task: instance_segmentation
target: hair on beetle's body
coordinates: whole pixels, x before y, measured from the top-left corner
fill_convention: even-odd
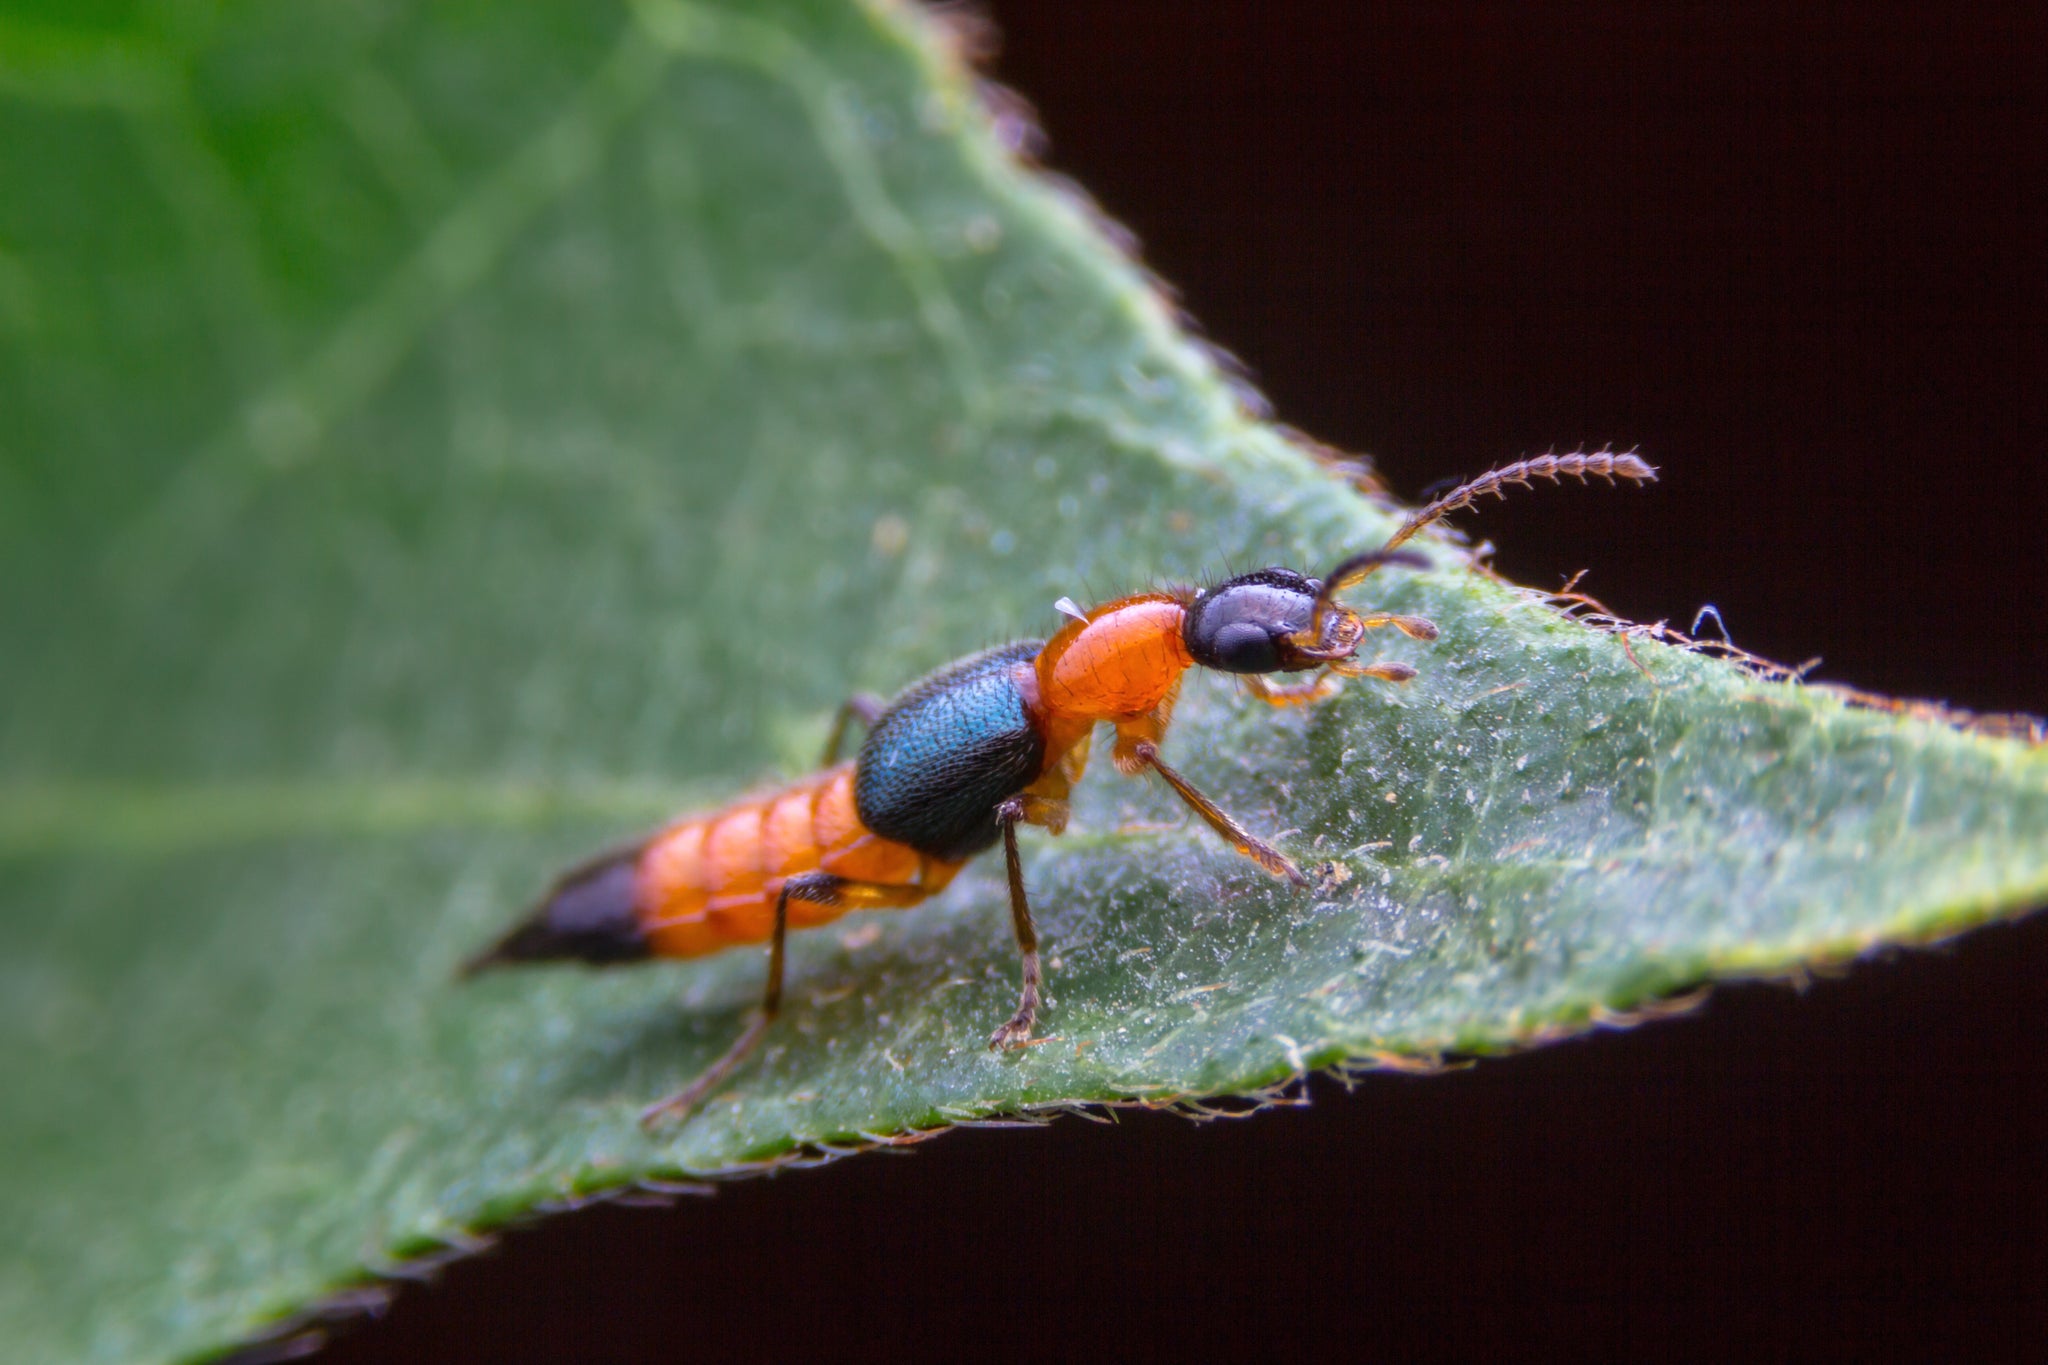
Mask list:
[[[678,1094],[646,1110],[644,1122],[686,1113],[754,1049],[780,1009],[786,931],[830,922],[852,909],[912,907],[943,889],[969,860],[1001,842],[1023,979],[1018,1007],[990,1038],[992,1048],[1016,1047],[1028,1040],[1038,1009],[1040,972],[1036,935],[1018,854],[1016,826],[1031,823],[1058,835],[1068,822],[1070,789],[1084,774],[1096,726],[1114,727],[1111,763],[1127,777],[1151,770],[1236,851],[1279,879],[1307,885],[1292,859],[1246,830],[1159,757],[1183,676],[1193,666],[1239,675],[1255,697],[1274,705],[1314,703],[1354,676],[1401,683],[1416,675],[1407,663],[1356,661],[1365,633],[1389,625],[1418,640],[1434,640],[1438,629],[1422,617],[1352,611],[1334,599],[1384,565],[1426,562],[1399,547],[1425,526],[1511,484],[1569,476],[1651,481],[1656,471],[1634,455],[1599,452],[1521,460],[1461,485],[1414,512],[1381,548],[1343,560],[1319,580],[1281,567],[1240,574],[1210,587],[1166,589],[1118,598],[1085,611],[1062,598],[1063,626],[1050,638],[1003,645],[954,662],[915,683],[890,703],[855,697],[839,712],[822,770],[770,792],[677,820],[644,841],[601,856],[562,875],[528,918],[468,965],[470,971],[515,962],[571,959],[602,965],[657,957],[690,958],[765,939],[772,946],[762,1005],[730,1049]],[[868,734],[854,762],[836,762],[846,725],[858,718]],[[1299,682],[1274,681],[1275,674],[1310,674]]]

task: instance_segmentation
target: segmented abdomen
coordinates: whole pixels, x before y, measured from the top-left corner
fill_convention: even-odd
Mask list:
[[[775,904],[785,878],[819,869],[854,881],[918,887],[928,894],[939,890],[958,868],[866,830],[856,814],[853,791],[854,765],[846,762],[779,790],[743,800],[716,811],[687,817],[663,829],[640,848],[635,871],[635,914],[652,956],[694,957],[771,937]],[[791,929],[809,927],[835,920],[849,908],[793,899],[786,908]]]

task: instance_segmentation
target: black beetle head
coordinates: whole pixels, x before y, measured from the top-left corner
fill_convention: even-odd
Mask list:
[[[1275,567],[1244,575],[1198,593],[1188,609],[1183,628],[1184,643],[1197,665],[1230,673],[1257,674],[1299,670],[1315,664],[1302,658],[1289,637],[1300,637],[1312,624],[1321,583],[1288,569]]]

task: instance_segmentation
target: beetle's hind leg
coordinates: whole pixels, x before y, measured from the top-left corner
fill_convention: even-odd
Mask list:
[[[684,1117],[757,1047],[779,1011],[784,977],[788,901],[793,897],[830,905],[836,902],[839,879],[825,873],[811,873],[785,881],[777,898],[774,915],[768,976],[761,1004],[744,1030],[724,1054],[681,1091],[643,1110],[639,1118],[643,1127],[651,1127],[666,1119]]]
[[[858,720],[864,731],[871,731],[886,708],[886,701],[872,694],[858,693],[849,697],[838,710],[828,737],[821,766],[830,767],[837,763],[850,721]]]
[[[678,1093],[644,1109],[639,1117],[643,1126],[652,1127],[665,1120],[684,1118],[757,1048],[779,1012],[784,981],[788,902],[794,899],[823,905],[851,908],[892,908],[916,905],[932,894],[934,889],[923,885],[897,885],[847,880],[819,870],[785,880],[776,901],[771,942],[769,968],[761,1004],[746,1027],[729,1049]]]

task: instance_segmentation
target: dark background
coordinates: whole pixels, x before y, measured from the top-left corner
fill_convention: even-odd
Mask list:
[[[1240,356],[1283,420],[1375,460],[1398,493],[1525,454],[1611,441],[1663,467],[1650,493],[1531,495],[1477,524],[1509,577],[1545,587],[1590,567],[1585,586],[1626,617],[1685,625],[1712,601],[1741,645],[1791,664],[1823,655],[1817,677],[1984,710],[2048,710],[2048,648],[2034,547],[2043,503],[2048,221],[2043,205],[2048,20],[2039,6],[1583,6],[1538,16],[1513,5],[998,3],[996,75],[1035,103],[1051,139],[1046,158],[1133,230],[1210,339]],[[1813,985],[1727,987],[1691,1019],[1596,1037],[1444,1077],[1316,1086],[1314,1107],[1207,1127],[1160,1116],[948,1136],[915,1152],[738,1185],[667,1211],[605,1208],[513,1236],[332,1347],[322,1360],[1178,1357],[1206,1349],[1311,1355],[1661,1358],[1693,1355],[2040,1358],[2048,1304],[2048,924],[2035,919]]]

